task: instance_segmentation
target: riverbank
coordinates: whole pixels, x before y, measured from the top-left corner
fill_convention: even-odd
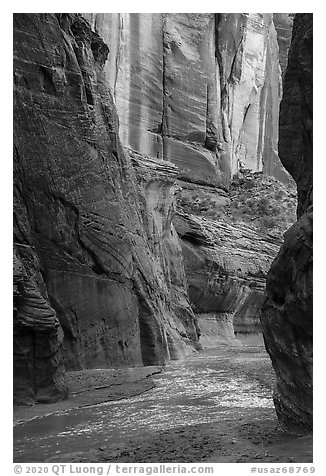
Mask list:
[[[70,385],[74,392],[74,397],[67,401],[54,404],[15,409],[16,425],[14,431],[15,462],[163,462],[213,462],[217,463],[238,462],[290,462],[305,463],[312,462],[312,437],[300,438],[284,434],[278,426],[271,396],[274,376],[269,359],[260,340],[256,342],[249,339],[242,339],[243,346],[220,345],[218,349],[209,349],[181,361],[173,362],[162,371],[160,367],[102,371],[91,371],[70,376]]]
[[[69,398],[55,403],[45,404],[40,404],[29,406],[14,406],[13,414],[14,426],[25,423],[33,419],[68,412],[71,410],[97,405],[105,402],[116,401],[133,397],[141,394],[155,387],[155,383],[151,377],[154,375],[162,372],[163,368],[159,366],[150,366],[146,367],[139,367],[120,369],[94,369],[70,372],[67,372],[67,383],[69,390]]]

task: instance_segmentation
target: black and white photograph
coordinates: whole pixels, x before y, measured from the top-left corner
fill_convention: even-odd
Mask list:
[[[216,463],[240,463],[243,475],[278,472],[318,474],[313,453],[313,22],[315,13],[23,13],[12,13],[13,37],[13,330],[13,452],[14,474],[148,474],[182,473],[227,475]],[[209,4],[212,9],[228,9],[228,5]]]

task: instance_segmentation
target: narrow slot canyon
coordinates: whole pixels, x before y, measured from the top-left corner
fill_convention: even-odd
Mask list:
[[[312,463],[312,179],[312,14],[272,13],[41,13],[18,13],[14,15],[14,235],[13,268],[14,462],[237,463]]]

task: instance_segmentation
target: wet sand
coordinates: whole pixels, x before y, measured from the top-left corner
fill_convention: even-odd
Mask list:
[[[14,411],[14,462],[23,462],[185,462],[296,462],[305,463],[312,462],[312,437],[298,437],[284,434],[279,428],[272,401],[272,389],[274,376],[270,361],[259,338],[242,339],[243,347],[221,344],[218,348],[205,350],[182,361],[173,362],[162,371],[160,367],[74,372],[70,374],[69,381],[72,394],[69,400],[48,405],[36,405],[32,407],[16,407]]]

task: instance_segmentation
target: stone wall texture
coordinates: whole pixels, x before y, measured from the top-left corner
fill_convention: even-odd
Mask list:
[[[190,202],[199,196],[222,208],[229,201],[227,191],[234,174],[244,169],[263,172],[272,175],[286,183],[292,180],[280,162],[277,149],[278,135],[279,107],[282,91],[282,69],[286,61],[292,26],[290,14],[126,14],[100,14],[82,14],[110,47],[110,56],[105,68],[108,83],[118,111],[120,136],[124,146],[139,156],[147,157],[147,162],[158,158],[175,164],[178,195]],[[215,294],[209,313],[199,308],[193,292],[194,266],[194,254],[189,252],[190,245],[183,233],[179,216],[173,222],[181,241],[190,302],[197,317],[201,335],[200,341],[215,345],[219,335],[234,336],[234,323],[238,331],[248,332],[260,330],[260,308],[263,301],[266,274],[281,242],[270,237],[271,249],[265,247],[265,236],[258,235],[250,225],[242,232],[242,225],[236,226],[238,250],[229,235],[234,239],[232,226],[225,223],[212,225],[207,228],[205,223],[200,223],[201,233],[215,226],[215,235],[225,236],[216,247],[216,254],[208,253],[204,242],[195,245],[197,256],[201,255],[201,280],[197,280],[197,293],[202,293],[202,300],[210,300],[207,292]],[[257,285],[252,257],[256,251],[261,258],[259,266],[260,279]],[[211,269],[215,269],[226,278],[211,280]],[[183,216],[182,220],[192,227],[195,219]],[[231,258],[225,261],[223,255],[235,258],[233,267]],[[208,292],[207,281],[211,281]],[[207,330],[211,336],[206,339]]]
[[[17,403],[53,401],[67,396],[65,370],[159,364],[180,358],[198,348],[200,335],[215,342],[215,333],[234,339],[234,322],[238,329],[253,330],[257,327],[267,270],[280,243],[272,237],[261,238],[253,228],[194,219],[176,208],[177,196],[190,201],[199,194],[221,208],[229,202],[228,188],[234,174],[244,169],[271,174],[286,183],[292,179],[277,157],[278,127],[282,82],[292,25],[289,14],[153,13],[122,13],[48,14],[14,14],[14,396]],[[300,203],[310,201],[308,182],[303,182],[308,169],[303,159],[299,166],[285,165],[299,184]],[[294,151],[301,145],[298,134],[289,132]]]
[[[63,368],[72,369],[128,365],[161,364],[183,355],[197,340],[195,319],[186,294],[181,251],[170,224],[173,205],[170,196],[176,167],[151,164],[142,191],[138,186],[135,171],[129,156],[122,147],[118,135],[118,118],[103,68],[109,49],[81,16],[73,14],[14,14],[14,241],[16,261],[17,289],[14,329],[14,364],[15,396],[16,402],[45,401],[64,397],[66,393]],[[145,199],[155,194],[153,201]],[[44,378],[39,374],[40,366]]]
[[[272,266],[267,278],[266,300],[262,312],[262,323],[266,347],[271,357],[277,378],[274,395],[274,400],[279,420],[285,429],[298,433],[306,433],[312,430],[312,369],[313,297],[313,226],[312,203],[312,161],[313,157],[312,138],[313,110],[313,89],[312,85],[313,75],[313,14],[297,14],[294,21],[293,34],[285,77],[284,90],[280,113],[280,134],[279,151],[281,160],[296,181],[298,189],[298,221],[285,233],[285,240]]]
[[[238,171],[241,164],[255,171],[262,170],[286,181],[290,179],[278,158],[277,152],[279,103],[281,97],[279,51],[279,44],[272,14],[197,14],[192,13],[178,14],[173,13],[163,14],[82,14],[110,47],[110,56],[105,68],[120,120],[120,134],[123,145],[149,156],[159,157],[173,162],[179,167],[179,178],[188,181],[198,181],[221,186],[227,185],[231,175]],[[279,14],[278,20],[282,50],[286,50],[284,37],[291,36],[291,25],[286,14]]]

